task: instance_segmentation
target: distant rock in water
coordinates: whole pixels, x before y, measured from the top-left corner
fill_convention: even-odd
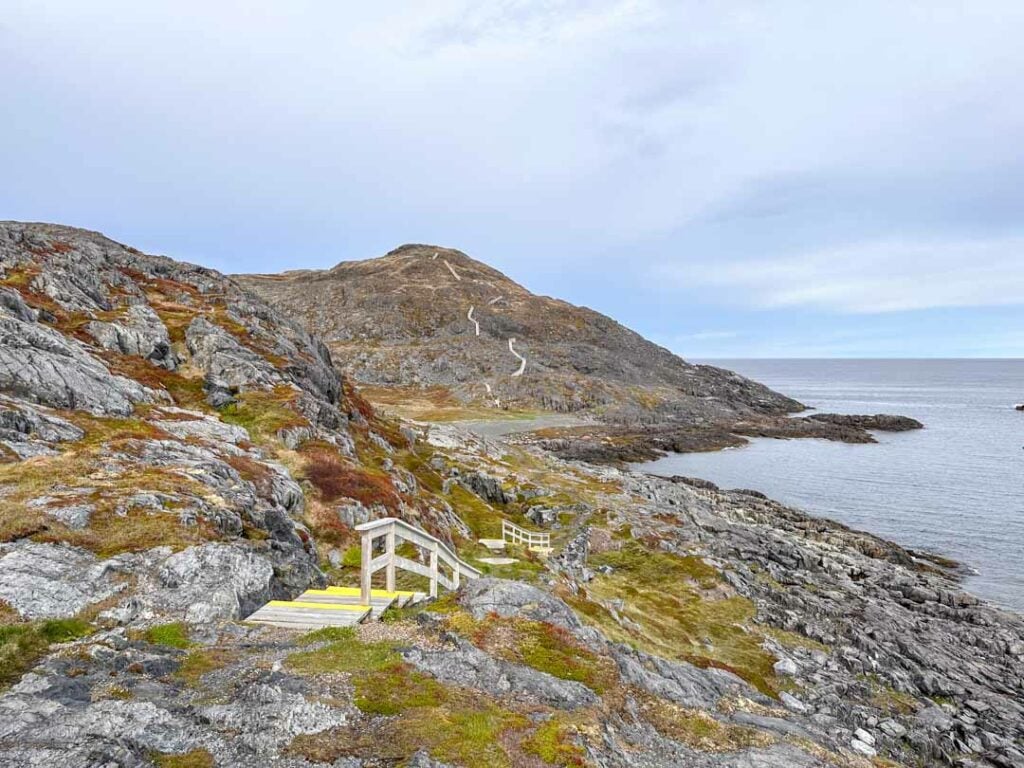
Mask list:
[[[822,413],[806,416],[808,420],[823,422],[843,427],[852,427],[867,430],[873,430],[893,432],[909,431],[923,428],[925,426],[919,421],[909,417],[885,414],[865,415],[851,415]]]
[[[1024,411],[1024,403],[1020,403],[1022,404],[1018,404],[1015,406],[1015,410],[1020,411]]]

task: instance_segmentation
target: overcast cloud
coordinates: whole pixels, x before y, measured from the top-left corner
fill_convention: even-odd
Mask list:
[[[61,2],[0,0],[0,71],[4,84],[0,133],[0,218],[56,221],[89,227],[136,246],[234,272],[329,266],[341,260],[377,256],[403,242],[433,242],[459,248],[501,269],[534,290],[594,306],[687,356],[801,355],[1021,356],[1024,322],[1024,45],[1024,4],[1017,2],[693,3],[620,0],[581,2],[394,2],[380,5],[326,2]]]

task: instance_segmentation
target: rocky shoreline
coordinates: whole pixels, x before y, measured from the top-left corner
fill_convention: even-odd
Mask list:
[[[993,607],[962,591],[947,566],[880,538],[777,504],[756,491],[723,491],[704,481],[656,478],[618,467],[560,459],[539,446],[483,437],[453,426],[399,424],[380,416],[332,366],[331,356],[316,338],[216,272],[140,253],[95,234],[61,226],[0,224],[0,712],[0,768],[221,768],[272,764],[284,768],[551,768],[874,768],[891,767],[1024,768],[1024,617]],[[246,624],[248,614],[271,599],[293,599],[311,586],[358,584],[360,552],[356,524],[392,515],[435,535],[487,575],[424,607],[390,611],[382,622],[316,633]],[[913,426],[903,420],[820,417],[748,424],[747,429],[859,438],[866,428]],[[551,533],[549,555],[513,548],[511,562],[490,566],[480,539],[499,535],[504,520]],[[742,440],[741,426],[697,431],[693,441]],[[666,444],[688,437],[654,434]]]
[[[814,438],[854,444],[876,443],[873,431],[902,432],[925,428],[922,423],[909,417],[884,414],[866,415],[813,414],[801,417],[762,417],[705,425],[654,424],[637,427],[622,427],[599,424],[576,427],[542,429],[516,437],[521,444],[533,444],[566,459],[602,464],[624,465],[654,460],[668,453],[706,452],[741,446],[747,442],[746,438],[761,437],[780,439]]]

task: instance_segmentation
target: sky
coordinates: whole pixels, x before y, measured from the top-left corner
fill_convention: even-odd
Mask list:
[[[144,250],[233,272],[271,272],[380,256],[403,242],[452,246],[494,266],[530,289],[603,311],[685,357],[1024,357],[1024,2],[951,2],[659,2],[655,0],[434,0],[422,2],[115,0],[0,0],[0,219],[49,221],[87,227]]]

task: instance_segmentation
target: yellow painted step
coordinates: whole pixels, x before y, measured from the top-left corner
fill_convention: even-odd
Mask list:
[[[338,610],[345,611],[364,612],[368,610],[368,606],[338,604],[300,601],[283,601],[275,600],[265,604],[269,607],[288,608],[311,608],[323,610]]]
[[[306,593],[313,594],[332,594],[342,596],[348,596],[359,597],[361,593],[360,589],[355,587],[342,587],[330,586],[323,590],[309,589]],[[371,597],[377,597],[392,598],[405,596],[412,597],[415,593],[411,591],[399,591],[391,592],[381,589],[371,589]]]

